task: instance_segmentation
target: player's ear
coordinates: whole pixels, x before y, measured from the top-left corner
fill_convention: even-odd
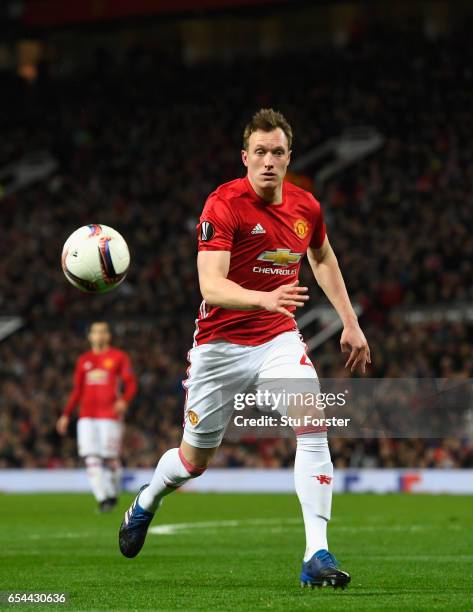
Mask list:
[[[248,165],[248,151],[244,149],[241,150],[242,161],[245,167],[249,166]]]
[[[288,155],[288,159],[287,166],[289,166],[291,159],[292,150],[289,150]]]

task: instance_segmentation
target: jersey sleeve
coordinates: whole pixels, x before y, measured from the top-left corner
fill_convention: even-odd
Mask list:
[[[135,395],[137,390],[137,386],[136,377],[133,371],[129,357],[125,352],[122,355],[120,371],[120,376],[122,380],[123,386],[123,393],[122,395],[123,399],[129,402],[132,400]]]
[[[321,247],[325,239],[326,235],[326,228],[325,224],[322,210],[319,202],[311,195],[311,197],[314,213],[313,230],[311,239],[310,243],[310,247],[317,249]]]
[[[73,388],[70,394],[66,405],[63,414],[66,416],[70,416],[81,398],[83,389],[84,379],[84,374],[82,366],[82,360],[83,359],[79,358],[76,363],[74,374],[73,383]]]
[[[197,227],[198,237],[198,251],[231,251],[233,245],[233,241],[237,228],[237,221],[229,203],[215,194],[211,194],[206,202]]]

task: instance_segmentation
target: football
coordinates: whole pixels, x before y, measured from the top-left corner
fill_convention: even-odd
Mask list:
[[[91,224],[82,227],[73,232],[66,241],[63,248],[61,261],[63,271],[68,281],[77,288],[84,292],[91,293],[105,293],[115,288],[125,279],[130,263],[130,256],[127,244],[119,232],[108,226],[101,224]]]

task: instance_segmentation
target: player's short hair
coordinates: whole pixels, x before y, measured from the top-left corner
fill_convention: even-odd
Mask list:
[[[112,328],[109,322],[104,320],[103,320],[98,319],[93,321],[88,324],[86,329],[86,333],[87,337],[89,335],[91,331],[93,326],[97,324],[102,324],[106,325],[110,334],[112,334]]]
[[[282,113],[278,112],[271,108],[262,108],[253,115],[251,120],[245,127],[243,135],[243,146],[244,150],[248,150],[250,135],[257,130],[261,130],[267,132],[273,131],[274,129],[281,128],[285,134],[288,142],[288,149],[290,150],[292,145],[293,135],[292,128]]]

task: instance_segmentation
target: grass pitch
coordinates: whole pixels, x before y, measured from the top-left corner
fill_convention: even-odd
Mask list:
[[[118,552],[117,533],[123,512],[132,498],[128,496],[122,498],[119,511],[104,515],[97,515],[92,497],[88,495],[1,495],[0,562],[0,592],[67,592],[69,603],[55,606],[45,604],[11,605],[10,609],[73,610],[282,610],[290,612],[309,609],[329,610],[473,610],[473,498],[465,496],[339,495],[334,497],[333,516],[329,529],[329,544],[344,568],[353,575],[348,590],[299,588],[299,573],[304,544],[304,534],[297,497],[288,495],[225,495],[178,493],[166,499],[153,526],[159,533],[150,534],[141,555],[134,559],[126,559]]]

